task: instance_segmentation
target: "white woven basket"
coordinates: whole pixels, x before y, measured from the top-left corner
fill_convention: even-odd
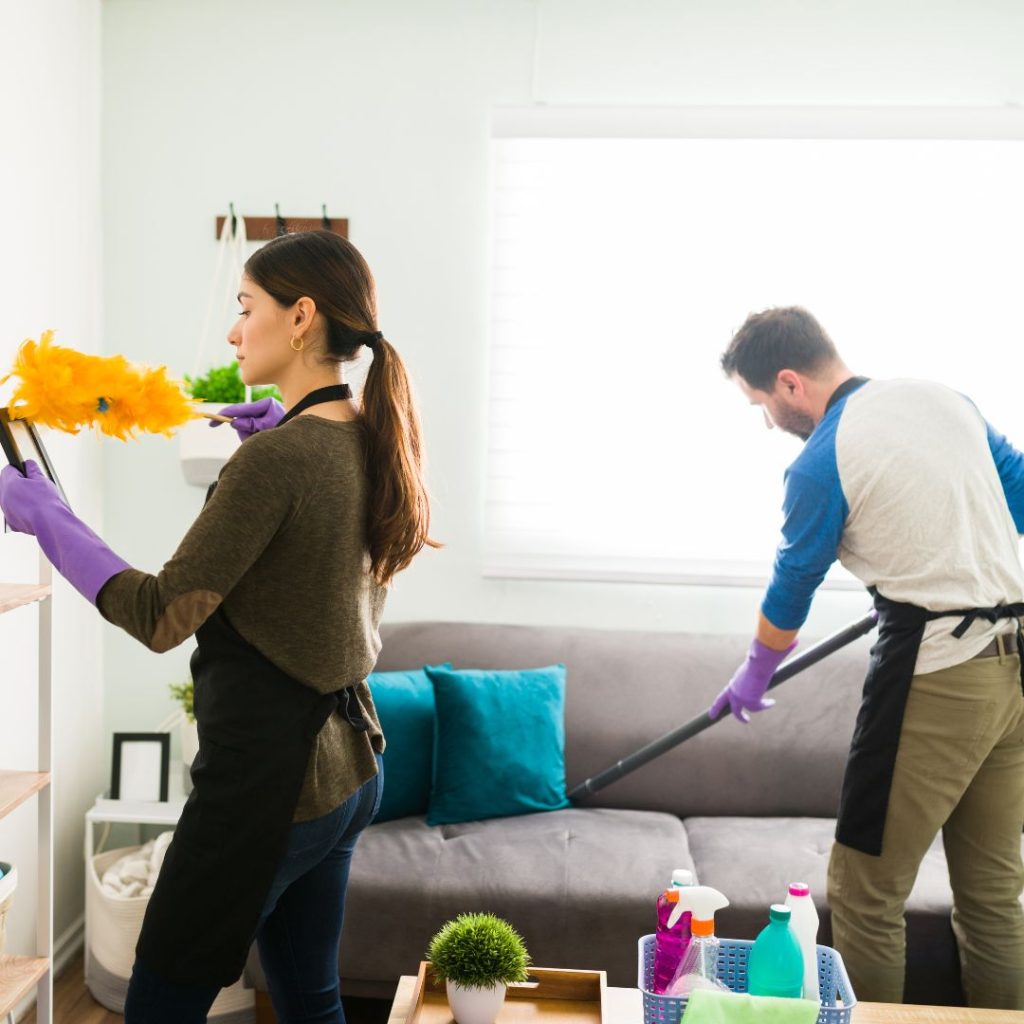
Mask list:
[[[86,873],[86,914],[89,949],[86,961],[86,983],[96,1000],[116,1013],[123,1013],[124,1000],[135,957],[135,949],[148,903],[148,897],[123,897],[111,895],[103,890],[101,882],[104,872],[123,856],[136,851],[141,847],[127,847],[94,855]],[[254,991],[245,987],[241,979],[232,986],[222,990],[210,1010],[209,1019],[213,1021],[230,1016],[231,1024],[254,1019]]]
[[[4,952],[6,939],[6,918],[13,900],[13,894],[17,886],[17,869],[5,862],[0,862],[0,868],[3,872],[3,876],[0,880],[0,953]]]

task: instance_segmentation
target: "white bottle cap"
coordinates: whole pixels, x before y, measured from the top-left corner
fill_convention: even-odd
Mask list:
[[[693,885],[693,873],[688,869],[675,869],[672,874],[672,885],[677,887]]]

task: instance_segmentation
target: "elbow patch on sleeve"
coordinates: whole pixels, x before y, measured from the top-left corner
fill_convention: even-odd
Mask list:
[[[222,601],[222,595],[208,590],[195,590],[181,595],[172,601],[166,608],[156,624],[149,646],[155,653],[163,653],[178,645],[197,630]]]

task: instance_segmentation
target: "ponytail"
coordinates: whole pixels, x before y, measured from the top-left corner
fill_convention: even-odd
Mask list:
[[[395,574],[406,568],[424,546],[439,547],[429,536],[429,501],[422,474],[421,428],[405,367],[396,350],[383,338],[372,343],[373,358],[363,389],[361,417],[366,429],[367,474],[369,482],[367,533],[372,575],[382,585],[387,585]]]

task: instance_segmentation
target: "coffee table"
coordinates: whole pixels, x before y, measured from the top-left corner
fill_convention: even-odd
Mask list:
[[[1024,1014],[1018,1011],[858,1002],[853,1013],[853,1024],[1022,1024]],[[608,987],[606,991],[608,1014],[607,1024],[643,1024],[643,1014],[641,994],[638,989]],[[401,977],[397,988],[387,1024],[402,1024],[406,1021],[412,1000],[416,978],[410,975]]]

